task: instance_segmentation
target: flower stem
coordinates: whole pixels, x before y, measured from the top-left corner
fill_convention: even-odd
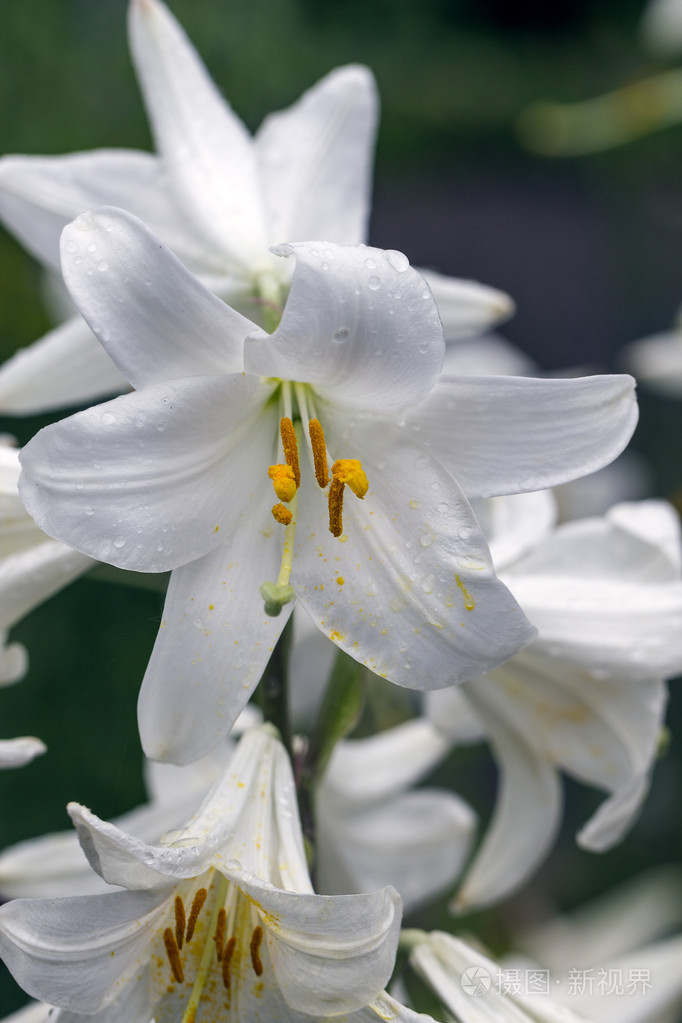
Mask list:
[[[292,758],[291,728],[289,714],[289,687],[288,672],[293,624],[290,617],[281,633],[259,684],[260,702],[264,720],[273,724],[277,729],[288,754]]]

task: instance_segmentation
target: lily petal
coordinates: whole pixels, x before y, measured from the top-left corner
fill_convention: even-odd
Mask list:
[[[352,656],[395,683],[418,689],[436,689],[469,679],[495,666],[533,639],[533,630],[504,586],[496,578],[484,539],[470,508],[456,484],[422,448],[407,442],[399,430],[391,438],[389,425],[384,423],[379,457],[375,449],[377,431],[366,425],[347,435],[345,443],[365,467],[371,488],[362,502],[349,495],[344,504],[344,534],[340,540],[327,539],[326,507],[314,482],[304,477],[299,497],[297,540],[291,583],[319,628]],[[341,426],[337,423],[329,441],[330,451],[341,443]]]
[[[122,892],[68,899],[14,900],[0,907],[0,951],[6,964],[17,981],[30,996],[81,1013],[94,1013],[113,1001],[147,960],[150,932],[167,909],[168,889],[153,892]]]
[[[7,740],[0,740],[0,768],[10,768],[22,766],[29,763],[38,756],[44,754],[48,749],[39,738],[28,736]]]
[[[369,216],[372,160],[378,113],[378,97],[373,76],[367,68],[355,64],[333,70],[287,110],[268,115],[254,139],[268,211],[269,236],[272,244],[315,238],[332,238],[339,244],[356,244],[365,241]]]
[[[138,712],[143,749],[151,758],[185,765],[203,755],[228,733],[258,682],[294,604],[286,605],[276,619],[265,614],[259,584],[277,578],[282,550],[270,512],[271,501],[261,501],[243,519],[229,541],[211,553],[174,571],[171,577],[160,629],[145,675],[140,694]]]
[[[468,498],[544,489],[592,472],[613,460],[624,449],[638,421],[633,379],[627,376],[595,376],[572,379],[539,379],[523,377],[441,377],[426,400],[408,416],[406,425],[421,439],[461,485]]]
[[[239,374],[219,377],[189,377],[149,387],[79,413],[66,420],[43,429],[22,451],[21,495],[28,511],[43,529],[84,552],[122,568],[153,572],[167,570],[199,557],[220,544],[242,517],[249,515],[254,491],[261,491],[274,448],[277,427],[272,415],[260,414],[271,387]]]
[[[132,0],[129,11],[129,34],[131,51],[159,153],[168,172],[170,187],[187,220],[199,229],[213,249],[224,253],[233,263],[249,268],[268,246],[254,148],[249,133],[220,94],[183,30],[164,5],[154,0]]]
[[[510,318],[515,313],[515,305],[510,296],[503,292],[477,282],[450,277],[433,271],[420,268],[419,272],[426,281],[436,302],[442,322],[446,341],[454,341],[484,332],[501,322]]]
[[[238,881],[236,871],[234,880],[267,919],[275,921],[277,926],[266,929],[268,948],[277,981],[288,1004],[303,1013],[322,1016],[335,1015],[360,1009],[379,995],[389,980],[394,964],[401,919],[400,900],[397,892],[389,886],[371,894],[343,896],[304,895],[265,886],[255,878],[251,882],[243,874]]]
[[[85,211],[104,204],[123,208],[141,217],[181,256],[194,252],[188,227],[180,221],[171,203],[165,186],[163,165],[157,157],[142,151],[104,149],[58,156],[7,156],[0,160],[0,215],[8,227],[39,260],[59,270],[59,237],[64,226]]]
[[[70,582],[94,566],[95,562],[87,556],[60,543],[46,539],[43,543],[5,558],[0,563],[0,629],[7,629],[36,607]]]
[[[61,244],[63,277],[78,308],[124,376],[137,388],[179,377],[243,372],[243,339],[256,326],[206,289],[139,219],[124,211],[107,206],[83,214],[64,229]]]
[[[29,414],[80,404],[127,389],[127,381],[80,317],[73,317],[49,332],[31,345],[18,351],[0,366],[0,411],[12,414]]]
[[[351,410],[371,408],[378,412],[393,412],[421,400],[432,388],[442,367],[444,344],[439,316],[428,288],[403,254],[360,246],[339,247],[330,243],[304,242],[277,246],[273,251],[280,256],[296,255],[296,263],[290,292],[279,327],[270,337],[246,340],[244,355],[246,372],[312,384],[319,395]]]
[[[511,715],[517,716],[516,708],[507,704],[501,704],[493,682],[483,678],[467,688],[466,694],[485,724],[500,771],[499,790],[492,820],[483,842],[457,896],[454,908],[460,910],[492,904],[509,894],[524,881],[543,858],[554,840],[560,824],[562,797],[556,770],[513,719]]]

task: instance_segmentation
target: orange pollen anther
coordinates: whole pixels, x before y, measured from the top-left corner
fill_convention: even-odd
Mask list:
[[[186,920],[184,904],[180,896],[176,896],[174,904],[176,925],[175,930],[175,936],[178,949],[181,950],[183,946],[185,933]]]
[[[272,481],[275,492],[280,501],[287,502],[291,501],[295,495],[297,487],[293,470],[290,465],[275,464],[268,468],[268,476]]]
[[[293,517],[292,512],[281,503],[273,505],[272,514],[276,521],[286,526],[290,523]]]
[[[174,979],[179,983],[184,983],[184,973],[179,951],[174,932],[169,926],[164,930],[163,939],[166,952]]]
[[[206,888],[199,888],[194,897],[190,911],[186,932],[186,943],[189,944],[194,934],[195,929],[199,914],[206,900],[208,892]]]
[[[227,923],[227,914],[225,908],[221,907],[218,913],[216,928],[213,938],[216,948],[216,952],[218,963],[222,959]]]
[[[358,498],[363,499],[368,491],[368,480],[359,460],[353,459],[337,459],[332,466],[332,473],[333,477],[328,496],[329,522],[329,529],[333,536],[338,538],[343,532],[342,514],[343,508],[343,493],[346,485],[350,487],[353,492]]]
[[[323,429],[318,419],[314,418],[309,420],[309,433],[314,462],[314,469],[316,478],[318,485],[322,488],[326,487],[329,482],[329,478],[327,460],[326,444]]]
[[[292,421],[287,417],[282,417],[280,421],[280,430],[285,460],[286,463],[292,470],[296,488],[300,487],[301,479],[297,443],[295,431]]]
[[[256,926],[253,931],[250,943],[250,950],[251,960],[254,971],[257,976],[261,976],[263,972],[263,964],[260,958],[259,950],[263,937],[263,930],[261,926]]]
[[[231,987],[231,978],[230,967],[236,944],[236,937],[232,936],[227,942],[223,951],[222,960],[222,978],[225,989],[229,992]]]

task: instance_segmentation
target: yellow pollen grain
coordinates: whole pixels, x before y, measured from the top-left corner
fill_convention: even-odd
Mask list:
[[[292,470],[296,488],[300,487],[301,480],[299,462],[297,442],[294,426],[290,418],[286,417],[282,417],[280,421],[280,431],[285,459],[286,463]]]
[[[294,471],[290,465],[277,464],[271,465],[268,469],[268,476],[272,481],[275,492],[278,498],[282,501],[287,502],[291,501],[296,493],[297,486]]]
[[[200,888],[195,894],[190,911],[186,932],[186,941],[188,945],[193,936],[199,914],[207,898],[207,892],[206,888]]]
[[[236,937],[232,936],[227,942],[224,949],[222,957],[222,978],[225,989],[229,992],[231,987],[231,978],[230,967],[236,944]]]
[[[250,950],[251,960],[254,971],[257,976],[261,976],[263,972],[263,965],[259,953],[259,949],[263,939],[263,930],[261,926],[256,926],[253,931],[250,943]]]
[[[314,462],[314,469],[317,482],[321,488],[325,488],[329,482],[326,445],[323,429],[318,419],[314,418],[309,421],[309,432]]]
[[[180,896],[176,896],[174,903],[176,925],[175,926],[175,936],[178,949],[182,950],[185,935],[186,917],[184,904]]]
[[[277,503],[272,508],[272,514],[276,521],[286,526],[291,523],[293,516],[291,510],[281,503]]]
[[[353,492],[358,498],[363,499],[368,491],[368,481],[360,461],[356,459],[337,459],[332,466],[332,474],[333,478],[350,487]]]
[[[345,580],[345,578],[341,576],[338,576],[336,580],[337,584],[341,586],[342,585],[344,584]]]
[[[473,610],[475,606],[475,603],[473,598],[466,589],[458,574],[455,574],[455,580],[457,585],[462,592],[464,600],[464,606],[467,611]]]
[[[163,939],[166,952],[174,979],[179,983],[184,983],[184,972],[175,935],[172,928],[168,927],[164,930]]]
[[[227,915],[225,907],[220,907],[218,914],[216,928],[213,938],[216,948],[216,952],[218,963],[222,959],[227,923]]]

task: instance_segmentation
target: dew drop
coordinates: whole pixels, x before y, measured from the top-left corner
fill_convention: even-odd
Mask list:
[[[373,258],[365,258],[365,264],[366,268],[371,270],[376,268],[377,264]]]
[[[87,246],[87,250],[90,252],[95,252],[97,249],[97,244],[93,242],[92,242]]]
[[[379,289],[381,282],[378,276],[372,276],[368,279],[367,283],[370,290],[375,291]]]
[[[105,272],[109,269],[109,264],[104,260],[100,260],[97,265],[97,270],[100,272]]]
[[[407,270],[410,264],[408,259],[402,252],[395,250],[387,250],[385,253],[387,259],[390,265],[398,272],[403,272]]]
[[[123,547],[126,543],[126,538],[120,535],[117,535],[114,540],[114,547],[119,549]]]
[[[95,510],[92,506],[88,505],[84,506],[83,511],[86,516],[91,516],[95,514]]]
[[[342,327],[333,332],[332,339],[333,343],[342,343],[346,341],[350,335],[350,331],[348,327]]]

